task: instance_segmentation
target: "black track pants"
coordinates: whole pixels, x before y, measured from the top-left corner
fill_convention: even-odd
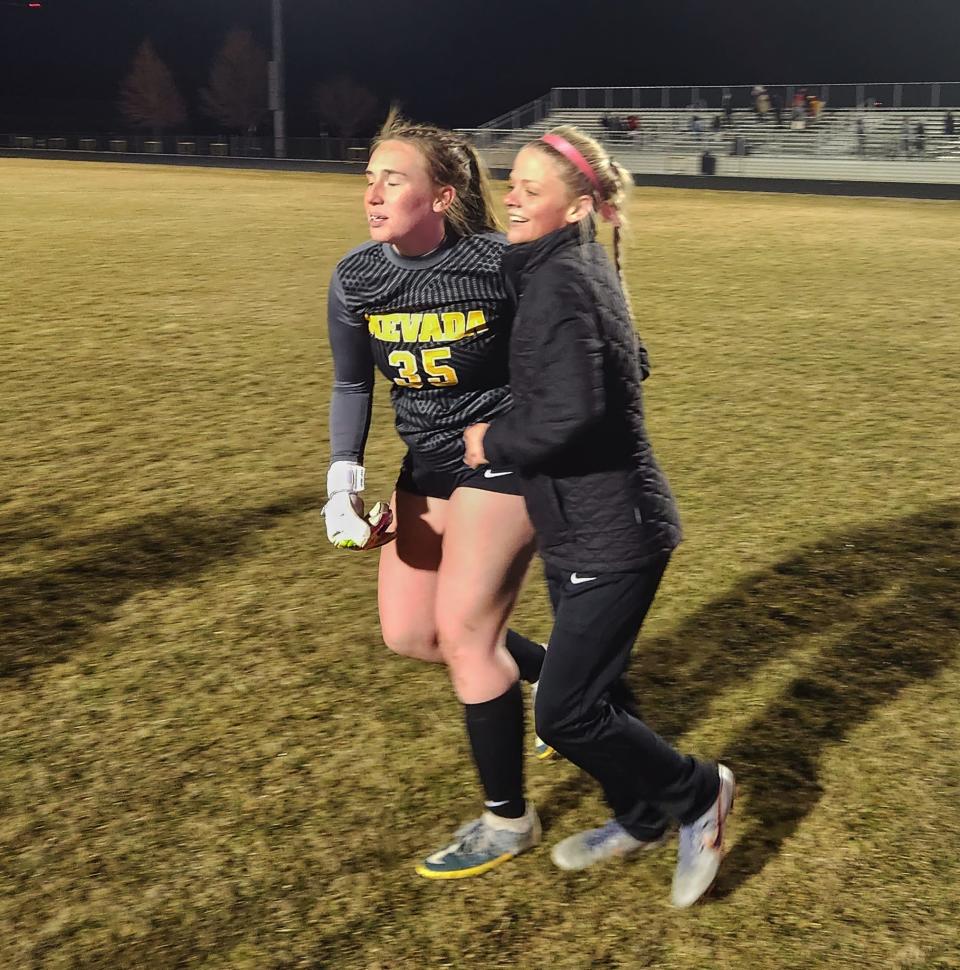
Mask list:
[[[647,840],[661,835],[671,818],[688,823],[704,812],[718,795],[719,781],[716,766],[679,753],[638,718],[628,690],[621,679],[628,664],[632,647],[652,602],[670,557],[666,554],[642,571],[623,573],[571,573],[547,564],[546,573],[555,620],[539,681],[535,711],[537,735],[572,762],[597,779],[617,820],[635,837]]]

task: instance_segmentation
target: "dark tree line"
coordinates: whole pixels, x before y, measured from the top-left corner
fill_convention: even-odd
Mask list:
[[[250,31],[234,28],[227,35],[212,63],[207,85],[198,92],[201,111],[226,129],[253,136],[269,115],[269,64],[267,55]],[[120,105],[123,116],[131,124],[157,133],[182,126],[188,120],[187,108],[173,75],[150,41],[146,39],[137,51],[129,73],[121,84]],[[340,137],[352,137],[377,114],[378,103],[374,93],[349,78],[338,77],[318,84],[313,92],[313,107],[320,124]]]

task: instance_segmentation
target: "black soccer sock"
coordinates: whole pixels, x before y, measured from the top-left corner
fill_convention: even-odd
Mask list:
[[[539,678],[545,655],[545,650],[542,645],[526,638],[512,630],[508,630],[506,636],[506,649],[518,666],[521,679],[529,683],[535,683]]]
[[[474,759],[486,797],[485,807],[494,814],[507,818],[520,818],[525,814],[526,808],[523,792],[523,760],[524,726],[523,699],[519,683],[515,683],[502,695],[486,702],[464,705],[466,725]]]

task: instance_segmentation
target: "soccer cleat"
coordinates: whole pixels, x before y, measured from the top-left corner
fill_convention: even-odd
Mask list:
[[[709,889],[715,879],[724,854],[724,840],[727,818],[732,811],[735,797],[735,779],[733,771],[719,763],[720,789],[717,798],[707,811],[692,823],[680,826],[678,859],[673,880],[672,902],[675,907],[684,908],[693,904]]]
[[[556,750],[545,742],[538,736],[535,736],[534,741],[534,753],[536,758],[543,761],[550,760],[557,756]]]
[[[457,879],[479,875],[492,869],[522,852],[537,845],[541,838],[541,824],[532,803],[528,803],[526,815],[519,819],[505,819],[488,812],[458,829],[454,834],[454,841],[445,848],[431,855],[416,867],[417,874],[430,879]]]
[[[557,752],[554,748],[543,741],[540,737],[535,735],[534,742],[534,754],[538,760],[548,760],[556,756]],[[535,708],[536,694],[538,686],[538,682],[531,683],[531,706]]]
[[[561,841],[551,850],[551,859],[560,868],[566,870],[579,870],[613,858],[621,858],[638,851],[648,851],[656,848],[666,842],[667,832],[652,840],[641,840],[632,836],[614,819],[600,827],[580,832]]]

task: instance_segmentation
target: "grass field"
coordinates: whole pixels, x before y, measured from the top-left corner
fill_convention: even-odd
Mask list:
[[[411,866],[478,807],[458,706],[442,671],[389,656],[377,637],[374,558],[332,551],[319,521],[331,371],[324,322],[326,280],[338,256],[364,236],[354,177],[0,160],[0,454],[0,969],[25,968],[624,968],[960,968],[960,556],[960,333],[960,204],[648,190],[636,193],[628,280],[655,371],[646,389],[652,438],[679,500],[687,532],[636,654],[632,678],[650,722],[686,749],[729,761],[741,780],[733,848],[711,901],[684,913],[666,904],[675,849],[573,877],[552,868],[546,846],[480,879],[441,885],[417,879]],[[550,843],[605,816],[594,786],[568,765],[529,761],[528,779]],[[369,454],[371,494],[388,493],[400,455],[381,386]],[[538,569],[532,572],[514,625],[544,639],[550,626]]]

